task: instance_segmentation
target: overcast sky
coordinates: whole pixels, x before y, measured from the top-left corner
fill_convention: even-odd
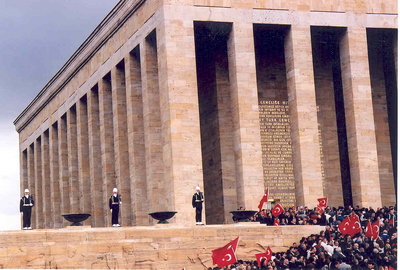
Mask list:
[[[0,198],[2,198],[0,205],[0,230],[20,229],[19,198],[19,164],[18,135],[15,130],[13,123],[15,119],[63,65],[116,4],[118,0],[0,0]]]

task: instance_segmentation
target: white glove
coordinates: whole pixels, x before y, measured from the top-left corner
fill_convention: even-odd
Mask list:
[[[23,212],[20,212],[21,215],[23,215]]]
[[[112,209],[110,209],[110,212],[112,212]]]

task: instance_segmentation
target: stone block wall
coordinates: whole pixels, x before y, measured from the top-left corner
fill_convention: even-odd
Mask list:
[[[262,252],[269,246],[273,252],[284,251],[294,242],[298,242],[302,237],[312,234],[318,234],[325,227],[317,226],[289,226],[269,227],[259,224],[235,224],[233,225],[213,225],[193,227],[181,227],[166,225],[159,225],[148,227],[90,228],[73,228],[26,231],[16,231],[0,232],[0,268],[48,269],[141,269],[206,269],[212,266],[211,250],[220,247],[239,236],[240,240],[236,253],[239,260],[255,260],[255,254]]]

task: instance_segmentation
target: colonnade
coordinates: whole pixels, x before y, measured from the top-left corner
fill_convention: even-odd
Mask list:
[[[33,226],[37,228],[55,228],[63,226],[61,214],[83,212],[92,213],[90,224],[95,227],[110,226],[111,218],[108,208],[108,199],[113,187],[117,187],[122,195],[121,225],[147,225],[151,223],[147,213],[154,211],[173,210],[179,212],[174,222],[181,224],[191,224],[194,213],[190,205],[193,188],[197,185],[203,186],[200,132],[193,21],[178,20],[171,14],[166,13],[162,22],[124,55],[83,95],[41,134],[21,150],[21,189],[28,187],[34,195],[36,203],[33,213]],[[253,29],[253,22],[234,21],[227,44],[230,102],[233,124],[232,128],[235,171],[235,197],[231,201],[232,207],[243,206],[249,209],[256,206],[264,188],[261,149]],[[340,42],[340,52],[353,197],[354,204],[376,207],[382,205],[369,73],[366,28],[348,27]],[[297,204],[314,206],[317,198],[324,196],[322,187],[316,101],[311,46],[310,25],[291,25],[285,39],[285,59],[293,157]]]

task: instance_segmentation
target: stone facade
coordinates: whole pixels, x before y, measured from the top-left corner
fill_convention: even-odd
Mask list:
[[[28,186],[37,201],[33,211],[33,228],[58,228],[64,225],[59,215],[72,212],[89,212],[93,217],[85,224],[96,227],[111,226],[107,202],[113,187],[118,187],[122,196],[121,223],[128,226],[153,224],[148,212],[169,210],[178,212],[171,222],[180,225],[192,224],[195,216],[190,200],[197,184],[205,193],[204,219],[210,224],[232,223],[229,211],[239,208],[255,209],[266,187],[270,187],[270,197],[280,200],[285,206],[300,205],[315,207],[319,197],[327,196],[330,205],[337,206],[347,204],[376,207],[395,204],[396,131],[392,123],[396,122],[397,109],[391,103],[397,92],[395,71],[397,67],[397,1],[340,1],[166,0],[121,0],[116,6],[14,122],[20,137],[21,171],[21,192]],[[45,195],[50,193],[51,203],[45,203]]]

